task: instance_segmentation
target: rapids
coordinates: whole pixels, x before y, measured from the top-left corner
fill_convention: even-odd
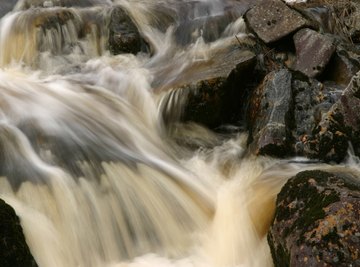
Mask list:
[[[231,1],[209,0],[196,1],[156,0],[73,1],[77,7],[68,7],[72,1],[43,1],[19,0],[12,10],[0,20],[0,155],[2,163],[0,167],[0,197],[12,206],[20,217],[26,238],[32,253],[40,267],[170,267],[273,266],[266,238],[266,232],[273,216],[275,196],[288,177],[301,170],[319,166],[305,164],[297,159],[292,162],[267,158],[255,158],[246,155],[246,133],[217,134],[199,125],[183,124],[178,121],[184,95],[171,93],[172,86],[197,71],[192,67],[195,62],[200,62],[234,40],[234,35],[245,36],[243,18],[230,22],[224,31],[213,42],[205,42],[201,32],[196,32],[194,40],[180,42],[183,35],[176,33],[175,25],[187,20],[222,15],[228,7],[241,14],[242,6]],[[151,46],[151,53],[111,55],[106,48],[107,33],[106,25],[111,8],[114,4],[123,6],[131,15]],[[72,17],[64,23],[40,31],[38,25],[47,22],[55,11]],[[87,18],[93,24],[85,39],[75,34]]]

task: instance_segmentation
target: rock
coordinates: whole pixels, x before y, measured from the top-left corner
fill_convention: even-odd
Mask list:
[[[333,42],[332,38],[318,33],[310,29],[302,29],[295,34],[293,38],[294,38],[297,59],[295,64],[294,69],[299,71],[310,77],[315,77],[322,73],[326,66],[330,60],[336,48]]]
[[[14,7],[17,2],[17,0],[6,0],[8,1],[3,1],[0,6],[0,18],[1,18],[7,14],[8,12],[12,11]]]
[[[98,5],[107,5],[106,1],[96,0],[23,0],[19,0],[16,6],[16,10],[25,10],[36,7],[52,8],[53,7],[88,7]]]
[[[14,209],[5,203],[4,201],[0,199],[0,266],[5,267],[36,267],[37,265],[28,247],[20,224],[20,220],[15,213]]]
[[[346,44],[348,43],[341,42],[341,43],[337,45],[336,51],[323,74],[321,79],[335,82],[337,84],[342,85],[346,87],[349,83],[351,79],[360,69],[360,49],[356,49],[353,45]]]
[[[225,123],[234,123],[239,120],[240,113],[245,103],[246,95],[245,85],[249,78],[255,65],[255,57],[252,53],[235,48],[224,55],[217,60],[210,71],[205,73],[195,81],[182,86],[178,89],[188,91],[187,102],[184,109],[182,120],[196,122],[212,128],[216,128]]]
[[[248,27],[254,31],[263,42],[267,43],[271,43],[280,40],[280,39],[305,26],[307,22],[299,13],[291,9],[284,3],[280,0],[270,0],[268,1],[263,1],[259,4],[248,11],[245,16],[247,23]]]
[[[281,157],[289,154],[290,150],[288,134],[289,124],[288,119],[290,116],[292,99],[291,84],[291,73],[286,69],[280,69],[282,70],[272,72],[267,75],[260,86],[256,89],[252,95],[248,112],[251,138],[252,143],[250,147],[255,154],[276,156]]]
[[[177,43],[182,45],[186,45],[195,42],[201,36],[206,43],[215,41],[220,37],[228,25],[239,17],[242,16],[230,11],[221,15],[211,16],[202,17],[190,20],[187,20],[183,22],[176,28],[175,33],[175,38]]]
[[[360,261],[358,256],[360,247],[360,190],[359,177],[355,177],[351,174],[343,172],[336,174],[315,170],[301,172],[294,177],[290,178],[277,196],[275,217],[268,233],[268,240],[275,267],[296,266],[360,266]]]
[[[225,47],[214,47],[213,51],[209,53],[209,57],[193,62],[184,69],[177,75],[175,80],[172,75],[170,80],[166,75],[184,67],[182,62],[175,62],[157,74],[157,78],[152,85],[156,92],[166,92],[168,96],[162,103],[162,109],[169,120],[165,119],[165,121],[170,121],[195,122],[213,129],[227,123],[236,123],[244,116],[241,112],[245,105],[248,92],[247,83],[252,77],[252,72],[256,63],[256,58],[254,54],[248,50],[240,48],[236,39],[234,38],[230,45]],[[180,114],[173,115],[167,113],[171,110],[180,111]],[[180,106],[174,107],[180,101]]]
[[[119,6],[118,6],[113,9],[110,17],[109,30],[109,39],[108,44],[110,52],[115,55],[123,53],[131,53],[135,54],[141,51],[145,51],[147,49],[145,40],[142,37],[135,23],[125,9]]]
[[[295,141],[295,153],[298,155],[309,154],[309,151],[305,151],[307,142],[311,137],[313,131],[322,118],[339,98],[343,88],[340,88],[331,84],[324,84],[314,79],[309,78],[299,73],[293,75],[292,87],[294,103],[294,112],[293,110],[294,117],[293,134]]]
[[[314,151],[314,155],[318,158],[325,161],[331,161],[340,162],[345,158],[350,142],[356,155],[360,156],[360,73],[358,73],[352,80],[339,99],[322,119],[314,131],[314,135],[312,139],[308,144],[310,150]]]

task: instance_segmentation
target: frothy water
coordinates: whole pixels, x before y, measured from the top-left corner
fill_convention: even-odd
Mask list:
[[[79,1],[73,6],[67,1],[24,1],[18,1],[13,10],[0,20],[0,154],[2,163],[0,169],[0,196],[15,209],[20,218],[31,251],[40,267],[171,267],[213,267],[234,266],[255,267],[273,266],[266,238],[266,233],[273,215],[275,197],[287,178],[301,170],[319,166],[264,158],[252,158],[246,154],[246,133],[219,135],[199,125],[178,123],[185,95],[173,88],[210,67],[208,61],[238,40],[233,37],[246,38],[240,6],[233,1],[204,0],[190,1]],[[107,27],[112,6],[117,4],[128,11],[151,47],[151,53],[110,55],[106,44],[108,36]],[[188,33],[178,30],[183,26],[226,14],[230,6],[239,16],[227,21],[215,40],[206,40],[201,28],[191,28],[191,41],[177,42]],[[351,165],[358,164],[353,157]]]

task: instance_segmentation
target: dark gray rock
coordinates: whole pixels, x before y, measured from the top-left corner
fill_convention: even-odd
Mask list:
[[[1,18],[7,14],[8,12],[12,11],[14,7],[17,2],[17,0],[6,0],[8,1],[3,1],[0,6],[0,18]]]
[[[335,82],[335,83],[346,87],[350,83],[351,79],[360,69],[360,50],[351,44],[349,44],[344,42],[340,42],[337,46],[336,51],[333,56],[326,69],[322,76],[322,79]]]
[[[211,64],[213,69],[210,69],[195,81],[182,86],[178,89],[188,91],[187,100],[182,119],[184,121],[193,121],[207,126],[211,128],[215,128],[227,123],[234,123],[240,119],[241,115],[240,113],[245,102],[246,96],[245,84],[248,81],[256,62],[255,57],[252,53],[234,47],[229,51],[215,61],[217,62]]]
[[[15,213],[14,209],[8,205],[0,198],[0,267],[38,267],[29,249],[25,239],[19,219]]]
[[[280,0],[270,0],[268,1],[263,1],[248,11],[245,16],[247,23],[248,27],[254,31],[258,36],[262,40],[267,43],[275,42],[288,35],[300,28],[304,27],[307,22],[299,13],[289,8],[285,3]]]
[[[347,173],[334,174],[321,171],[306,171],[298,174],[287,182],[277,197],[275,217],[268,233],[268,239],[275,267],[281,267],[290,266],[294,267],[301,266],[360,266],[358,254],[360,247],[360,189],[359,178]]]
[[[230,11],[221,15],[201,17],[196,19],[188,20],[183,22],[176,28],[175,33],[175,38],[177,43],[182,45],[186,45],[195,42],[201,36],[206,43],[217,40],[222,34],[228,25],[239,17],[242,16]]]
[[[310,77],[315,77],[322,73],[330,60],[336,48],[334,44],[333,39],[327,36],[318,33],[313,30],[309,29],[303,29],[294,34],[294,40],[296,51],[296,57],[297,57],[294,69],[299,71]]]
[[[156,91],[167,91],[169,97],[163,101],[162,106],[165,113],[170,110],[180,111],[180,115],[176,111],[178,119],[184,122],[195,122],[206,126],[210,128],[216,128],[224,124],[237,122],[243,115],[241,112],[246,102],[247,93],[246,84],[252,77],[252,72],[256,63],[256,58],[254,54],[248,50],[239,48],[236,38],[229,46],[218,49],[212,53],[209,53],[210,57],[206,59],[196,62],[189,66],[179,75],[169,83],[162,84],[161,81],[167,80],[166,76],[158,80],[159,84],[152,84]],[[182,102],[181,107],[173,107],[176,103],[176,99]],[[170,73],[173,68],[177,68],[177,66],[170,66]],[[170,113],[164,117],[173,117]],[[169,121],[173,122],[177,119],[170,119]],[[165,69],[163,73],[169,73]]]
[[[345,157],[350,143],[351,143],[355,153],[358,157],[360,154],[360,73],[358,73],[352,80],[339,99],[322,119],[314,131],[313,139],[308,143],[309,149],[316,157],[325,161],[330,161],[341,162]]]
[[[308,78],[304,75],[297,73],[293,75],[292,87],[294,103],[294,112],[293,110],[294,117],[293,134],[295,142],[295,153],[298,155],[309,154],[309,151],[305,151],[308,140],[310,139],[315,128],[332,106],[339,98],[343,88],[340,88],[331,84],[324,84],[314,79]]]
[[[109,39],[108,43],[109,49],[112,54],[131,53],[135,54],[141,51],[146,51],[147,49],[145,40],[142,37],[135,23],[130,16],[126,10],[119,6],[117,6],[112,10],[110,18],[109,31]]]
[[[285,69],[269,73],[264,79],[262,83],[253,93],[250,102],[248,113],[252,142],[250,145],[251,150],[256,154],[277,156],[279,157],[287,155],[291,150],[289,144],[289,136],[288,132],[292,101],[291,80],[292,75],[289,71]]]

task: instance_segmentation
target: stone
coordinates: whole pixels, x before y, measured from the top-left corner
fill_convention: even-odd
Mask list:
[[[253,152],[258,155],[268,155],[280,157],[287,155],[290,151],[288,134],[289,122],[291,111],[292,95],[291,84],[292,74],[286,69],[280,69],[282,70],[270,72],[264,79],[261,85],[256,88],[251,97],[250,100],[248,112],[248,123],[250,126],[250,135],[251,141],[250,147]]]
[[[294,116],[293,135],[295,142],[295,151],[296,155],[300,155],[309,154],[309,151],[305,151],[307,142],[311,138],[313,131],[321,120],[333,105],[339,98],[342,92],[343,88],[337,86],[333,84],[325,84],[313,79],[299,73],[294,73],[292,83],[292,88],[294,103],[293,112]]]
[[[307,22],[299,13],[289,8],[285,3],[280,0],[271,0],[267,1],[263,1],[259,4],[252,8],[247,12],[245,16],[247,23],[248,27],[254,31],[260,39],[266,43],[271,43],[277,41],[299,29],[305,26]]]
[[[315,77],[321,74],[324,70],[331,58],[336,48],[332,39],[329,37],[316,32],[310,29],[302,29],[295,34],[293,38],[294,40],[296,51],[296,56],[297,58],[295,64],[294,69],[299,71],[303,73],[309,77]]]
[[[290,178],[277,197],[275,215],[267,237],[275,267],[281,267],[290,266],[294,267],[301,266],[358,266],[358,255],[360,247],[358,236],[360,232],[360,190],[359,177],[354,175],[349,172],[339,171],[335,174],[318,170],[300,172],[294,177]]]
[[[314,155],[318,158],[325,161],[330,161],[341,162],[346,157],[350,142],[356,155],[360,156],[360,72],[358,72],[344,91],[338,100],[325,115],[314,130],[313,137],[308,143],[309,149],[313,151]]]
[[[207,43],[212,42],[218,39],[222,35],[226,28],[230,23],[235,21],[240,16],[230,11],[220,15],[214,16],[210,16],[202,17],[190,20],[187,20],[183,22],[176,28],[175,33],[176,44],[187,45],[195,42],[198,38],[202,37],[206,44]]]
[[[172,110],[181,111],[178,119],[164,120],[169,121],[195,122],[209,128],[214,129],[224,124],[238,122],[243,117],[242,110],[246,102],[247,95],[246,83],[251,79],[253,70],[256,63],[256,57],[251,51],[240,48],[235,37],[231,44],[226,47],[219,47],[210,53],[208,58],[196,61],[189,65],[182,72],[169,82],[168,77],[160,75],[152,85],[156,92],[166,92],[170,96],[162,104],[162,109],[166,113],[167,110]],[[165,74],[170,73],[176,69],[183,67],[183,65],[173,65],[161,72]],[[171,100],[181,99],[182,102],[181,107],[172,107],[175,103]],[[171,114],[165,114],[168,118]]]
[[[138,52],[147,50],[147,46],[145,41],[141,35],[135,23],[130,16],[126,10],[119,6],[117,6],[112,10],[110,18],[109,29],[109,37],[108,44],[110,52],[115,55],[124,53],[128,53],[137,54]]]
[[[340,42],[337,46],[334,54],[325,71],[322,76],[324,80],[332,81],[338,84],[346,87],[350,83],[351,79],[360,69],[360,49],[358,49],[352,45],[348,44],[344,42]]]
[[[0,18],[1,18],[14,9],[14,7],[17,2],[17,0],[6,0],[8,1],[3,1],[0,6]]]
[[[37,264],[32,255],[26,242],[19,219],[16,214],[13,208],[0,199],[0,266],[5,267],[37,267]]]

